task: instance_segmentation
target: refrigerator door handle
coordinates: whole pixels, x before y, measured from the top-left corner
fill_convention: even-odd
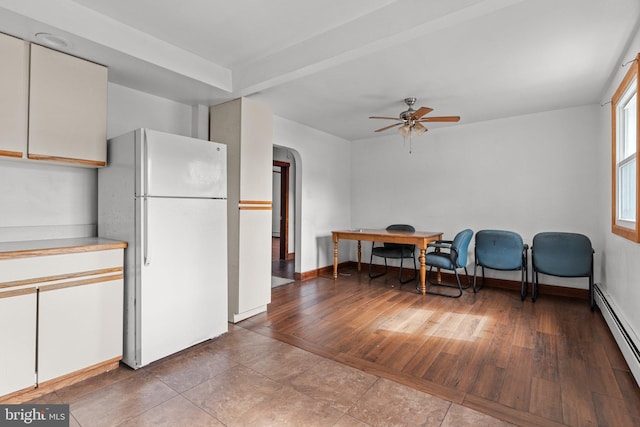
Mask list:
[[[147,133],[145,129],[143,129],[143,150],[142,159],[143,159],[142,163],[144,166],[144,180],[143,187],[144,195],[147,196],[149,195],[149,187],[151,171],[151,160],[148,154],[148,137]]]
[[[143,241],[143,261],[145,266],[149,266],[150,264],[149,236],[148,219],[149,221],[148,208],[148,199],[145,197],[143,200],[143,234],[144,232]]]

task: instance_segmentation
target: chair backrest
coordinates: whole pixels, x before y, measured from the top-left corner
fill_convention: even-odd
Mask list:
[[[409,231],[413,232],[416,230],[413,226],[406,224],[395,224],[387,226],[386,230],[391,231]],[[388,243],[384,242],[384,247],[389,248],[405,248],[409,250],[413,250],[415,245],[407,244]]]
[[[469,229],[465,229],[457,234],[453,240],[452,244],[452,248],[455,249],[458,254],[458,257],[456,261],[456,266],[460,268],[466,267],[467,263],[467,256],[468,246],[470,242],[473,235],[473,231]]]
[[[593,249],[590,241],[588,237],[581,234],[560,232],[543,232],[535,235],[533,239],[532,254],[533,267],[535,271],[556,276],[567,277],[586,277],[590,276],[592,270],[593,254]]]
[[[522,256],[524,244],[522,237],[517,233],[511,231],[497,230],[481,230],[476,233],[475,240],[475,255],[477,265],[498,270],[520,270],[523,266],[523,261]]]

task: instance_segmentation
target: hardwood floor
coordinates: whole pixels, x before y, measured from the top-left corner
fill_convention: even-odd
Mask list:
[[[475,294],[467,290],[460,299],[415,294],[413,282],[399,288],[395,273],[370,281],[367,276],[354,270],[344,270],[336,282],[329,275],[272,289],[272,301],[267,312],[241,322],[240,326],[373,374],[398,382],[518,425],[623,426],[640,425],[640,391],[598,310],[591,312],[586,301],[543,295],[533,304],[530,298],[522,302],[517,292],[486,288]]]

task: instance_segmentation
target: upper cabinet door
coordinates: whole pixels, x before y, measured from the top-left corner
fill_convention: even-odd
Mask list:
[[[28,89],[28,42],[0,33],[0,60],[2,64],[0,70],[0,156],[22,158],[26,150],[27,141]]]
[[[36,45],[32,44],[30,77],[28,158],[39,160],[51,160],[73,164],[98,167],[106,165],[107,76],[107,68],[103,66]]]

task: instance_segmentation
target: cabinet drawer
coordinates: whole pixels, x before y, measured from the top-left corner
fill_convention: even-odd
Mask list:
[[[71,253],[32,257],[16,258],[0,260],[0,289],[27,284],[41,284],[67,280],[74,278],[80,278],[95,275],[107,275],[117,271],[122,272],[123,253],[122,249],[113,249],[111,250]]]

